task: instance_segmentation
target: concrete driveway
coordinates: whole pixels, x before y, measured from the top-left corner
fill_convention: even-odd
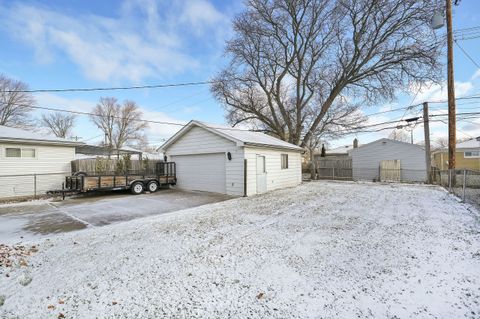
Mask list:
[[[71,198],[64,201],[41,200],[31,202],[0,205],[0,243],[11,243],[44,237],[59,233],[79,230],[89,227],[96,227],[147,216],[161,214],[212,203],[223,201],[232,198],[226,195],[201,192],[189,192],[170,189],[162,189],[155,193],[134,196],[129,193],[111,193],[95,196]]]

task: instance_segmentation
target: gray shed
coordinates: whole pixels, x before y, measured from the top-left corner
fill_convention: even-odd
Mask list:
[[[394,179],[399,181],[414,182],[425,182],[427,176],[426,169],[425,150],[421,147],[417,145],[384,138],[361,146],[350,151],[350,155],[352,159],[353,180],[362,180],[377,181],[383,179],[380,177],[388,176],[393,172]]]

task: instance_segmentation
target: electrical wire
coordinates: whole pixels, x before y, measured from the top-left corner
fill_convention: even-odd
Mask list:
[[[3,91],[9,93],[19,92],[26,93],[37,93],[60,92],[81,92],[104,91],[126,90],[145,89],[153,89],[174,87],[195,86],[199,85],[203,85],[215,83],[215,81],[200,81],[198,82],[187,82],[183,83],[163,84],[146,85],[138,86],[111,87],[104,87],[82,88],[75,88],[53,89],[44,89],[22,90],[9,90]]]
[[[463,47],[461,46],[460,45],[456,39],[454,41],[455,43],[460,49],[467,57],[476,67],[480,69],[480,64],[477,63]]]

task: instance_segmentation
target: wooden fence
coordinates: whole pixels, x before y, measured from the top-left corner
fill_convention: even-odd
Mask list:
[[[117,174],[115,175],[132,174],[155,174],[156,164],[159,160],[133,160],[127,161],[124,159],[110,159],[98,157],[94,159],[79,159],[71,162],[72,173],[81,172],[85,173],[88,175],[110,175]]]
[[[349,157],[323,157],[315,159],[315,163],[317,174],[318,179],[333,179],[352,180],[352,159]]]
[[[400,182],[401,180],[401,169],[400,160],[384,160],[380,161],[380,181],[385,182]]]

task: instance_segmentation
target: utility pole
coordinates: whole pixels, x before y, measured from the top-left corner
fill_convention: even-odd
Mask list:
[[[425,143],[426,165],[427,179],[427,183],[431,183],[432,178],[431,173],[431,159],[430,140],[429,119],[428,102],[424,102],[423,105],[423,113],[424,135]]]
[[[447,43],[448,51],[447,56],[448,96],[448,133],[449,145],[448,149],[449,161],[448,165],[449,169],[455,169],[456,163],[455,152],[456,154],[456,112],[455,99],[454,80],[453,57],[453,41],[452,18],[452,0],[446,0],[446,11],[447,33]]]

